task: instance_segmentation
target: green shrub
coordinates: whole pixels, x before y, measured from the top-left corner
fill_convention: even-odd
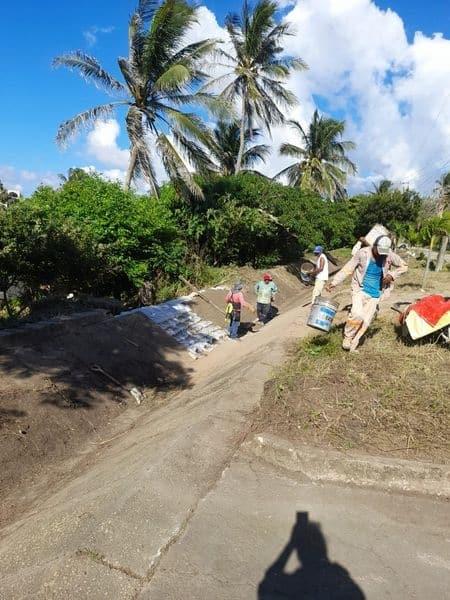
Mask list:
[[[12,286],[18,286],[24,291],[24,295],[30,303],[38,298],[42,286],[50,285],[55,288],[62,288],[82,286],[85,281],[94,280],[99,274],[100,261],[97,255],[95,245],[83,229],[78,229],[69,222],[57,222],[46,210],[21,200],[7,210],[0,212],[0,291],[5,292]]]
[[[99,282],[99,292],[117,295],[133,293],[145,280],[164,280],[176,277],[182,267],[186,250],[185,244],[179,238],[177,227],[168,209],[162,204],[151,198],[124,191],[119,184],[107,182],[96,176],[90,176],[85,178],[70,180],[58,191],[43,187],[35,193],[31,199],[31,204],[44,208],[60,222],[70,222],[85,232],[97,247],[100,256],[107,265]]]
[[[329,250],[351,246],[359,235],[366,233],[375,222],[382,222],[397,233],[404,232],[412,238],[421,200],[415,193],[392,190],[375,195],[365,195],[335,203],[325,201],[316,194],[284,186],[265,177],[247,173],[198,181],[204,190],[205,200],[188,202],[177,193],[170,183],[162,187],[159,200],[124,191],[119,184],[108,182],[78,170],[58,190],[42,186],[27,200],[19,200],[9,208],[0,211],[0,291],[19,283],[32,301],[39,296],[41,285],[49,285],[55,290],[76,290],[122,298],[133,298],[144,281],[151,281],[156,299],[162,300],[177,293],[180,287],[179,274],[200,286],[220,280],[222,266],[248,264],[261,268],[298,259],[316,244],[322,244]]]
[[[189,204],[179,197],[169,185],[162,190],[162,201],[171,209],[188,244],[197,254],[206,260],[218,265],[233,263],[240,265],[249,263],[257,268],[298,259],[304,251],[320,243],[330,249],[354,243],[353,207],[347,202],[336,204],[326,202],[317,195],[284,186],[278,183],[254,174],[241,174],[234,176],[213,178],[202,182],[205,198],[204,202]]]
[[[411,190],[402,191],[397,189],[393,189],[381,193],[356,196],[350,200],[355,209],[355,233],[357,237],[364,235],[377,223],[383,224],[391,231],[399,237],[403,236],[407,237],[409,233],[412,233],[421,211],[422,203],[421,197],[415,192]]]

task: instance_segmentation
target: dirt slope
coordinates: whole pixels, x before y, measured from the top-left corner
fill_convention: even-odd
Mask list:
[[[134,314],[114,319],[103,311],[95,311],[89,315],[49,325],[26,327],[0,336],[0,526],[32,505],[37,495],[44,494],[56,483],[70,476],[74,466],[81,456],[112,435],[117,417],[134,410],[129,420],[130,424],[163,400],[168,391],[191,387],[195,363],[181,346],[142,315]],[[279,267],[271,271],[280,288],[277,304],[281,314],[291,307],[302,303],[310,292],[299,282],[295,267]],[[218,305],[219,311],[200,298],[194,299],[192,308],[201,316],[223,327],[224,290],[206,290],[205,295]],[[127,388],[137,387],[147,392],[146,399],[140,408],[128,392],[100,373],[91,371],[92,365],[98,365]],[[255,302],[253,286],[263,273],[248,268],[240,270],[238,277],[246,284],[248,301]],[[207,364],[195,368],[206,376],[210,368]],[[244,319],[253,319],[254,315],[244,313]]]
[[[154,392],[190,386],[190,365],[181,348],[167,335],[142,316],[133,315],[118,319],[109,317],[101,311],[95,316],[67,321],[65,327],[56,330],[50,326],[40,329],[27,329],[0,338],[0,488],[0,524],[10,519],[14,513],[26,507],[32,499],[27,492],[36,483],[62,476],[56,467],[64,459],[70,458],[92,440],[98,441],[114,419],[129,406],[136,406],[136,402],[128,392],[103,375],[92,371],[92,365],[99,365],[127,388],[137,387],[146,392],[150,402]]]

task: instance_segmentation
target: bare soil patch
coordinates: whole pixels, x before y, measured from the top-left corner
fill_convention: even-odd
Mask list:
[[[255,418],[255,430],[275,433],[297,442],[342,450],[356,450],[378,455],[448,463],[450,459],[450,443],[448,435],[450,428],[450,352],[448,348],[427,343],[423,344],[406,345],[392,321],[384,317],[374,323],[359,354],[347,354],[341,350],[342,328],[336,328],[329,334],[302,340],[293,348],[285,365],[266,386],[261,407]]]
[[[17,330],[9,336],[0,336],[0,527],[31,505],[35,499],[35,490],[45,490],[47,484],[54,484],[69,473],[77,456],[96,448],[101,441],[107,439],[112,422],[129,407],[138,408],[136,402],[127,390],[135,386],[145,393],[145,400],[138,410],[147,410],[155,404],[155,393],[162,399],[168,391],[190,386],[190,364],[185,352],[175,341],[141,315],[131,315],[120,318],[111,318],[100,312],[96,319],[67,321],[66,327]],[[118,381],[121,386],[100,373],[92,370],[92,365],[98,365]]]
[[[201,294],[212,302],[217,308],[207,302],[200,297],[193,298],[192,309],[204,319],[209,320],[222,327],[226,325],[224,317],[225,309],[225,296],[234,283],[238,281],[242,282],[244,287],[243,291],[246,300],[255,307],[256,303],[255,284],[262,279],[265,272],[269,272],[273,277],[278,289],[273,306],[275,317],[280,311],[284,312],[297,305],[305,302],[312,292],[312,287],[305,285],[300,278],[300,268],[301,262],[283,266],[279,266],[264,270],[256,270],[250,267],[243,267],[230,271],[218,289],[208,289]],[[256,315],[245,308],[242,313],[242,329],[250,332]],[[334,265],[330,265],[330,270],[333,274],[337,270]]]

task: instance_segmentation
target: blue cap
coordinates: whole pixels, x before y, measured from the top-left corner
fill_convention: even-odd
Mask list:
[[[314,250],[314,254],[322,254],[323,252],[323,247],[319,245],[317,246],[316,246]]]

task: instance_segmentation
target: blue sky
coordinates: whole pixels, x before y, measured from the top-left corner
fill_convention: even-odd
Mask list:
[[[7,2],[2,5],[2,22],[11,25],[3,28],[0,38],[1,65],[0,124],[1,139],[0,152],[0,179],[7,180],[7,185],[20,184],[26,193],[34,188],[40,179],[52,179],[55,173],[64,172],[71,166],[92,164],[102,169],[94,157],[86,155],[86,138],[82,136],[64,152],[56,147],[54,139],[58,124],[78,112],[105,99],[104,94],[83,82],[81,78],[69,71],[51,69],[51,59],[66,50],[82,49],[97,56],[106,67],[115,71],[115,58],[126,53],[127,20],[135,4],[135,0],[78,0],[74,2],[56,2],[52,0],[23,0],[19,2]],[[415,31],[421,31],[428,36],[441,31],[446,39],[450,38],[450,11],[447,0],[434,0],[426,3],[421,0],[378,0],[375,4],[383,10],[391,9],[402,19],[409,43],[413,43]],[[349,109],[354,92],[348,94],[345,105],[339,107],[335,97],[327,91],[327,85],[321,80],[311,92],[311,98],[324,98],[322,107],[339,117],[354,118],[357,127],[357,110]],[[239,9],[240,1],[205,0],[202,4],[214,12],[221,26],[227,11]],[[365,156],[363,176],[371,176],[370,157]],[[117,141],[121,148],[127,148],[123,131]],[[439,116],[439,105],[431,117]],[[344,4],[348,0],[338,0]]]

